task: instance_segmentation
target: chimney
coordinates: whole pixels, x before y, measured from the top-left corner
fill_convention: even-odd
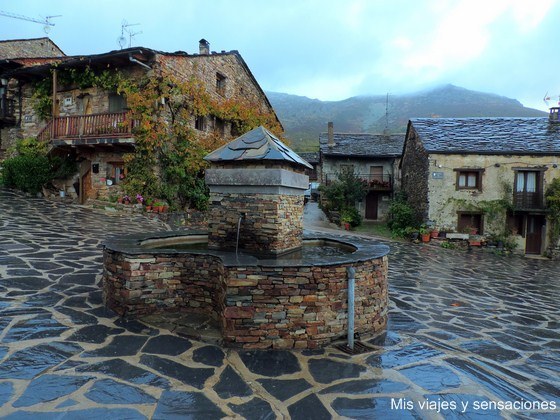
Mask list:
[[[199,54],[204,55],[208,55],[210,52],[210,45],[208,41],[204,39],[201,39],[199,42]]]
[[[333,148],[331,147],[335,146],[334,139],[334,133],[333,122],[328,122],[328,141],[327,146]]]

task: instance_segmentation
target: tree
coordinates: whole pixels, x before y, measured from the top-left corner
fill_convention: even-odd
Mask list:
[[[355,207],[355,203],[362,200],[367,193],[367,184],[355,174],[351,168],[344,168],[341,172],[337,174],[337,179],[329,184],[321,186],[321,191],[327,202],[327,209],[337,211],[349,218],[349,223],[353,226],[361,225],[361,217]]]

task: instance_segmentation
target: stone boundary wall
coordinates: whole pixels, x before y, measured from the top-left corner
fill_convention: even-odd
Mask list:
[[[386,326],[388,307],[387,274],[388,261],[386,256],[351,263],[314,266],[266,266],[262,265],[228,266],[219,257],[207,254],[171,253],[157,253],[130,255],[105,248],[103,289],[106,305],[122,316],[135,317],[168,310],[203,313],[221,321],[224,343],[229,346],[247,348],[316,348],[346,335],[347,321],[347,267],[352,266],[356,269],[355,304],[355,331],[361,333],[375,333]]]

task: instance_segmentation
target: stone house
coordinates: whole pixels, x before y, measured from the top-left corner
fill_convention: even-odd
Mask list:
[[[49,38],[42,38],[28,39],[6,40],[0,41],[0,75],[12,70],[27,66],[31,66],[51,62],[65,56],[64,52]],[[0,81],[0,160],[5,155],[6,151],[13,143],[13,139],[17,137],[18,125],[17,112],[16,99],[18,95],[18,84],[16,80],[1,76]]]
[[[337,174],[346,169],[351,170],[368,185],[368,192],[364,200],[356,205],[365,220],[381,220],[386,217],[391,199],[399,185],[398,170],[405,135],[368,134],[334,133],[333,123],[328,123],[328,133],[321,133],[319,138],[320,146],[320,162],[319,179],[322,184],[327,185],[337,178]]]
[[[77,195],[82,203],[91,198],[105,199],[117,191],[119,182],[125,175],[124,155],[135,151],[134,126],[136,122],[131,119],[126,97],[99,87],[80,87],[75,83],[69,84],[57,79],[57,73],[68,70],[80,73],[87,70],[100,71],[108,68],[116,69],[126,78],[137,80],[146,75],[162,76],[169,75],[180,81],[198,80],[212,99],[220,103],[236,101],[245,101],[261,111],[271,113],[281,126],[268,99],[238,51],[210,52],[210,44],[202,38],[199,43],[199,53],[191,54],[181,51],[170,53],[139,47],[118,50],[96,55],[61,57],[56,62],[22,67],[5,72],[3,76],[17,80],[16,110],[15,121],[17,138],[36,137],[49,143],[52,152],[73,157],[79,164],[79,175],[63,187],[69,195]],[[200,138],[212,134],[228,140],[238,135],[233,124],[209,115],[196,117],[193,113],[188,124]],[[43,120],[34,106],[32,98],[37,81],[52,77],[53,95],[52,117]],[[160,97],[153,107],[164,107],[167,99]]]
[[[560,125],[558,121],[558,108],[553,108],[549,118],[445,118],[439,119],[421,118],[409,120],[401,164],[402,176],[402,188],[420,221],[430,221],[443,228],[460,232],[475,231],[480,235],[511,233],[520,248],[527,254],[542,254],[547,246],[547,224],[544,194],[549,183],[555,178],[560,177]]]

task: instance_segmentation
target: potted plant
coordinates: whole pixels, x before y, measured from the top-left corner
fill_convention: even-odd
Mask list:
[[[431,238],[438,238],[439,236],[439,231],[440,231],[438,226],[434,226],[431,231]]]
[[[424,225],[423,224],[419,230],[419,233],[421,237],[422,242],[426,243],[430,241],[431,233],[430,235],[430,230]]]

